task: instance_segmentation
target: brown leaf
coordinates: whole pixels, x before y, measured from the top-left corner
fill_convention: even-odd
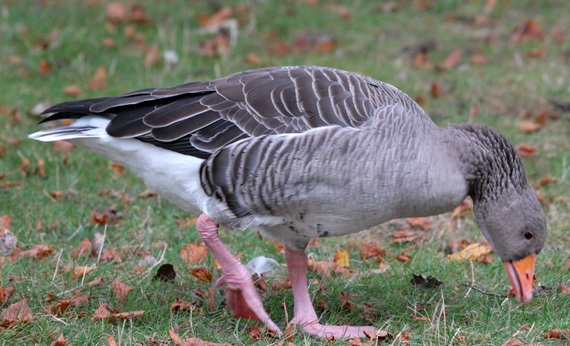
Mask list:
[[[376,244],[370,243],[364,243],[361,248],[360,253],[360,257],[364,260],[373,257],[382,257],[386,256],[386,249]]]
[[[24,251],[19,254],[20,257],[29,257],[39,259],[44,259],[48,257],[55,249],[55,246],[37,245],[33,245],[32,249]]]
[[[58,153],[68,153],[72,150],[73,146],[74,145],[70,143],[65,141],[54,141],[52,146],[52,150]]]
[[[118,219],[120,215],[117,213],[114,206],[111,207],[106,209],[104,212],[100,213],[96,211],[93,211],[91,216],[90,219],[91,222],[97,225],[113,224],[113,223],[117,222]]]
[[[4,216],[0,216],[0,235],[4,234],[3,233],[3,231],[10,230],[11,226],[11,221],[12,219],[11,215],[2,215]]]
[[[40,75],[44,76],[49,74],[51,71],[51,64],[48,60],[44,59],[42,59],[39,64],[38,70],[40,74]]]
[[[169,329],[169,335],[172,341],[175,346],[234,346],[233,344],[221,343],[217,343],[205,341],[202,340],[197,338],[191,338],[182,340],[178,334],[173,330]]]
[[[492,249],[489,244],[485,243],[474,243],[469,245],[462,250],[454,254],[448,255],[450,262],[463,262],[471,260],[476,260],[490,253]]]
[[[144,67],[149,67],[158,65],[162,62],[162,58],[157,44],[154,44],[146,49],[146,53],[143,62]]]
[[[383,341],[393,339],[394,337],[392,334],[386,331],[382,330],[371,330],[373,331],[365,330],[367,331],[363,331],[364,335],[370,339],[371,339],[375,341]]]
[[[469,58],[469,62],[474,65],[480,65],[480,66],[488,64],[489,60],[488,56],[486,55],[482,52],[477,52]]]
[[[539,47],[526,52],[525,56],[532,58],[544,59],[546,56],[546,52],[544,48],[543,47]]]
[[[194,267],[196,268],[189,269],[189,273],[195,277],[199,280],[205,282],[211,282],[212,280],[212,275],[209,269],[205,267]]]
[[[523,22],[519,24],[513,29],[512,34],[512,39],[515,43],[519,43],[524,40],[534,40],[541,41],[544,39],[544,35],[538,25],[534,20],[530,18],[526,18]]]
[[[173,311],[192,311],[196,303],[195,301],[189,302],[183,300],[183,299],[176,297],[176,302],[171,305],[170,310]]]
[[[137,318],[141,317],[141,316],[146,312],[142,310],[138,310],[136,311],[124,312],[111,314],[108,318],[110,321],[117,320],[125,320]]]
[[[570,287],[564,283],[562,283],[559,288],[559,291],[563,294],[568,295],[566,294],[570,294]]]
[[[63,91],[63,92],[66,96],[77,97],[82,95],[84,93],[83,92],[79,86],[75,84],[71,84],[71,85],[66,86]]]
[[[459,62],[461,58],[462,53],[462,49],[457,48],[451,52],[444,61],[439,66],[440,69],[444,71],[450,70],[454,68]]]
[[[394,232],[393,232],[391,236],[396,240],[391,241],[391,244],[399,244],[412,242],[416,241],[419,237],[414,231],[406,229],[400,229]]]
[[[27,176],[27,171],[30,166],[31,163],[30,163],[29,159],[24,156],[21,156],[21,159],[22,163],[19,169],[20,169],[21,172],[23,176]]]
[[[112,288],[115,294],[115,297],[121,301],[124,301],[129,292],[134,288],[132,287],[122,283],[117,279],[115,278],[114,282],[113,280]]]
[[[9,327],[16,324],[29,322],[33,317],[30,309],[27,303],[27,299],[24,299],[11,305],[8,308],[3,310],[1,316],[2,321],[0,324],[0,326],[5,327]]]
[[[555,339],[566,340],[570,340],[570,328],[568,329],[556,329],[556,328],[547,332],[544,336],[545,339]]]
[[[200,263],[206,258],[208,251],[207,246],[202,243],[188,243],[180,249],[180,254],[185,263],[188,264]]]
[[[108,309],[107,310],[108,304],[106,303],[97,308],[92,318],[92,321],[95,321],[107,319],[110,315],[111,314]]]
[[[428,71],[430,71],[434,69],[434,65],[428,59],[427,55],[428,55],[427,51],[421,51],[414,55],[413,64],[414,67],[420,69]]]
[[[138,195],[139,198],[149,198],[158,196],[158,193],[152,190],[148,189],[145,190],[139,194]]]
[[[102,284],[104,283],[102,277],[98,277],[85,284],[89,287],[97,286]]]
[[[407,218],[406,221],[411,227],[418,227],[422,230],[424,231],[428,231],[431,227],[431,223],[430,218],[426,217],[417,217],[413,218]]]
[[[92,253],[92,244],[90,240],[86,237],[84,237],[80,243],[77,249],[74,250],[71,254],[73,258],[78,258],[82,256],[86,256]]]
[[[275,292],[287,289],[289,289],[293,286],[292,285],[289,278],[285,279],[287,280],[275,280],[271,285],[271,290]]]
[[[539,179],[539,180],[534,186],[535,189],[539,189],[540,187],[545,186],[552,183],[555,183],[559,180],[549,175],[551,174],[547,174]]]
[[[115,162],[111,161],[110,164],[111,171],[116,175],[118,176],[122,176],[125,172],[125,168],[121,165]]]
[[[334,255],[333,261],[340,267],[343,268],[348,267],[350,264],[349,254],[346,250],[342,249],[341,250],[337,250]]]
[[[219,24],[227,19],[231,18],[233,14],[233,10],[229,7],[223,7],[209,16],[201,14],[198,15],[198,21],[201,26],[215,26]]]
[[[430,96],[435,99],[443,97],[444,95],[442,88],[439,82],[435,81],[433,82],[432,82],[430,90]]]
[[[527,120],[529,119],[525,120],[521,123],[519,125],[519,129],[524,132],[529,133],[538,131],[543,126],[531,120]]]
[[[63,315],[66,311],[68,307],[74,307],[79,305],[88,303],[88,297],[85,295],[80,295],[70,299],[58,300],[50,309],[50,310],[54,315],[59,316]]]
[[[354,307],[354,305],[351,300],[352,298],[351,293],[341,292],[339,297],[340,303],[340,308],[347,311],[352,311]]]
[[[127,5],[124,4],[120,2],[112,2],[108,4],[107,5],[106,11],[107,17],[107,19],[111,21],[112,22],[123,22],[127,20],[128,16],[128,10]]]
[[[405,253],[402,253],[397,256],[396,255],[396,260],[402,263],[406,263],[410,261],[411,261],[411,256],[410,256]]]
[[[63,332],[59,337],[50,344],[50,346],[66,346],[68,343],[69,339],[64,337]]]
[[[107,341],[107,346],[119,346],[119,345],[115,339],[112,335],[109,335]]]
[[[523,158],[527,158],[531,157],[536,153],[537,149],[536,147],[532,147],[532,146],[525,142],[521,142],[517,148],[516,148],[518,152]]]
[[[570,270],[570,256],[563,267],[564,268],[568,270]]]
[[[5,287],[0,286],[0,307],[5,306],[6,306],[10,298],[15,291],[15,287],[12,285]]]
[[[336,263],[332,262],[322,261],[316,261],[309,259],[308,262],[308,269],[315,272],[321,276],[329,276],[332,272],[343,275],[350,275],[354,273],[354,270],[339,267]]]
[[[103,66],[99,66],[96,71],[95,75],[92,78],[87,84],[88,88],[93,89],[103,89],[107,88],[107,81],[108,75],[106,70]]]
[[[81,266],[77,266],[73,268],[73,272],[71,276],[71,279],[82,278],[88,274],[89,273],[97,269],[97,267],[93,266],[94,267]]]
[[[261,66],[262,64],[262,59],[256,54],[251,52],[246,55],[245,62],[247,64],[257,66]]]

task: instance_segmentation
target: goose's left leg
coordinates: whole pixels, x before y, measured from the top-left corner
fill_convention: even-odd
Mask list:
[[[332,338],[337,339],[344,338],[363,337],[366,330],[375,331],[376,327],[366,326],[341,326],[321,325],[312,304],[308,289],[306,276],[308,261],[306,254],[302,251],[286,248],[286,260],[293,291],[294,299],[294,317],[289,325],[299,325],[307,333],[315,336],[319,338]]]
[[[260,298],[253,284],[249,270],[232,254],[219,237],[218,230],[219,226],[205,214],[201,214],[196,223],[196,227],[199,234],[205,244],[219,263],[222,268],[222,277],[217,281],[216,285],[228,284],[225,291],[227,303],[234,316],[240,318],[244,318],[256,320],[266,324],[268,329],[281,335],[281,331],[271,319],[264,309]]]

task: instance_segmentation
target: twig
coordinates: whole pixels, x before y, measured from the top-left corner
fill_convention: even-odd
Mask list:
[[[467,287],[476,291],[484,295],[492,296],[502,298],[507,298],[508,296],[509,295],[503,294],[488,292],[486,292],[482,290],[471,284],[462,283],[461,285]]]

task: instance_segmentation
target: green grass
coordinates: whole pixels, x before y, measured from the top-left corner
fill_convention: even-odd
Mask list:
[[[106,30],[105,1],[7,1],[0,3],[0,143],[7,147],[6,154],[0,154],[0,182],[19,181],[22,185],[0,189],[0,215],[12,215],[12,228],[23,251],[36,244],[55,245],[55,252],[43,260],[26,258],[0,266],[0,286],[16,286],[10,304],[26,298],[34,316],[31,323],[0,331],[0,344],[48,345],[62,332],[72,345],[106,344],[108,335],[125,344],[150,344],[150,340],[169,340],[168,329],[175,329],[181,336],[240,345],[278,343],[279,339],[252,340],[247,330],[254,322],[234,319],[224,305],[222,290],[218,290],[213,311],[209,311],[205,299],[196,295],[212,286],[194,279],[179,255],[182,245],[200,240],[193,228],[180,228],[175,221],[189,216],[160,198],[136,198],[146,187],[129,173],[121,176],[114,175],[107,160],[75,148],[64,164],[64,154],[55,152],[50,145],[28,140],[26,135],[36,130],[36,119],[26,115],[37,103],[48,101],[55,103],[73,99],[63,94],[64,87],[77,83],[88,97],[111,95],[152,86],[169,86],[187,81],[208,79],[256,66],[246,63],[247,53],[256,53],[265,65],[315,64],[356,71],[396,85],[413,97],[422,96],[427,100],[423,106],[439,125],[467,121],[472,104],[481,106],[475,121],[491,125],[510,137],[515,146],[524,141],[539,149],[534,156],[525,160],[528,177],[533,184],[548,173],[559,181],[542,188],[550,235],[536,267],[537,279],[542,285],[555,287],[570,280],[570,270],[563,267],[570,254],[570,219],[569,204],[570,126],[567,112],[558,120],[550,120],[538,133],[526,134],[517,129],[523,109],[537,114],[550,109],[547,98],[570,102],[568,55],[570,48],[570,4],[566,1],[513,1],[499,4],[490,15],[495,25],[476,27],[471,19],[482,11],[484,1],[436,1],[430,10],[419,10],[413,2],[406,2],[395,12],[385,13],[376,2],[358,1],[346,5],[352,17],[343,21],[326,0],[313,7],[300,1],[266,1],[228,2],[232,6],[245,6],[249,9],[236,14],[240,27],[237,44],[226,58],[201,56],[198,43],[213,36],[199,32],[198,15],[213,13],[216,2],[188,1],[140,1],[152,23],[133,25],[148,45],[157,44],[160,50],[174,49],[181,57],[178,65],[143,66],[144,55],[123,33],[128,24],[117,24],[115,33]],[[404,265],[391,256],[385,259],[387,269],[379,274],[374,260],[360,260],[358,246],[349,252],[355,276],[322,278],[311,272],[310,277],[319,281],[310,288],[314,302],[325,301],[329,308],[316,311],[326,323],[371,324],[395,334],[409,330],[412,345],[500,345],[514,335],[526,343],[561,345],[568,341],[544,339],[544,333],[554,328],[570,328],[570,295],[555,291],[537,296],[529,306],[471,291],[460,284],[473,281],[487,292],[506,293],[509,283],[499,260],[489,265],[450,263],[440,248],[457,239],[482,240],[472,216],[463,220],[454,232],[440,232],[448,227],[449,215],[434,217],[428,243],[409,253],[413,259]],[[124,216],[107,228],[105,248],[139,247],[175,266],[178,276],[173,284],[151,280],[157,267],[140,275],[131,271],[142,258],[131,253],[119,264],[90,257],[71,258],[81,239],[104,230],[88,220],[95,209],[101,211],[113,205]],[[349,237],[321,240],[322,248],[310,247],[309,255],[319,260],[331,260],[335,251],[364,240],[381,244],[397,256],[405,246],[389,245],[391,232],[400,227],[397,221]],[[273,245],[250,231],[231,234],[223,229],[220,233],[234,253],[242,253],[244,262],[262,254],[277,259],[281,265],[266,281],[286,279],[284,260]],[[335,35],[338,48],[328,53],[290,51],[283,55],[270,54],[266,47],[276,40],[293,44],[301,30]],[[463,50],[461,62],[451,71],[437,72],[414,68],[410,57],[403,52],[405,48],[429,40],[438,40],[438,48],[429,54],[430,61],[441,62],[455,47]],[[284,305],[292,318],[292,291],[268,292],[263,294],[265,307],[279,326],[285,327]],[[142,318],[124,322],[91,322],[92,314],[103,302],[123,311],[146,310]],[[73,297],[75,288],[88,296],[88,303],[70,309],[58,319],[45,310],[48,293],[64,299]],[[544,41],[511,42],[511,30],[528,16],[537,22],[545,36]],[[84,283],[101,276],[106,284],[89,287],[62,269],[69,262],[75,265],[97,265],[98,269],[86,277]],[[441,289],[415,289],[409,282],[412,272],[432,275],[445,282]],[[99,65],[109,71],[108,86],[104,91],[85,87]],[[123,302],[117,300],[110,286],[115,277],[134,288]],[[195,311],[170,313],[170,306],[176,297],[197,302]],[[468,61],[475,49],[487,54],[490,63],[478,67]],[[123,192],[134,198],[125,208],[121,197],[99,194],[101,188]],[[441,99],[430,99],[429,87],[436,80],[445,90]],[[350,293],[354,308],[350,311],[340,307],[340,292]],[[291,341],[297,345],[320,343],[298,333]],[[536,47],[547,51],[544,59],[530,58],[525,54]],[[45,159],[46,178],[33,172],[39,158]],[[567,37],[561,44],[553,39],[552,29],[560,28]],[[46,76],[37,71],[43,58],[53,67]],[[114,38],[117,48],[102,48],[101,39]],[[19,110],[22,121],[14,122],[5,110]],[[24,177],[20,169],[23,156],[32,162]],[[48,196],[53,191],[64,190],[64,198],[56,202]],[[202,265],[217,273],[210,255]],[[431,320],[413,320],[414,309]],[[44,228],[35,229],[39,219]],[[267,38],[277,31],[279,38]]]

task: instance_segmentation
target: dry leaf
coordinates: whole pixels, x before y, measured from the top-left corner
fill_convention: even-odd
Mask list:
[[[417,217],[415,218],[407,218],[406,221],[411,227],[418,227],[424,231],[428,231],[431,226],[430,222],[431,224],[430,218],[426,217]]]
[[[107,15],[107,19],[113,22],[123,22],[127,20],[128,16],[128,10],[127,5],[124,4],[120,2],[112,2],[107,5],[106,11]]]
[[[86,237],[84,237],[80,243],[78,248],[73,251],[72,253],[72,257],[75,258],[88,255],[91,254],[92,250],[92,244],[90,240]]]
[[[364,260],[373,257],[384,257],[386,254],[386,250],[382,247],[376,244],[370,243],[364,243],[361,248],[360,253],[360,257]]]
[[[115,293],[115,297],[121,301],[124,301],[129,292],[134,288],[132,287],[122,283],[117,279],[115,278],[114,282],[113,280],[112,288]]]
[[[212,275],[209,269],[205,267],[194,267],[196,268],[189,269],[189,273],[201,281],[206,282],[211,282],[212,280]]]
[[[192,311],[196,303],[195,301],[191,302],[184,301],[183,299],[176,297],[176,302],[172,304],[170,310],[173,311]]]
[[[51,65],[49,61],[45,59],[42,59],[39,64],[38,70],[40,74],[40,75],[44,76],[50,73],[51,71]]]
[[[488,254],[492,251],[491,247],[487,244],[479,243],[474,243],[469,245],[462,250],[454,254],[448,255],[450,262],[464,262],[470,260],[476,260]]]
[[[115,339],[112,335],[109,335],[107,341],[107,346],[119,346],[119,345]]]
[[[55,250],[55,246],[37,245],[33,245],[32,249],[24,251],[19,253],[19,257],[29,257],[39,259],[44,259],[48,257]]]
[[[50,346],[66,346],[68,343],[69,339],[64,337],[63,332],[59,337],[50,344]]]
[[[146,53],[143,62],[144,67],[149,67],[153,66],[158,65],[162,62],[162,57],[161,55],[157,44],[154,44],[146,49]]]
[[[525,142],[521,142],[517,148],[516,148],[521,157],[526,158],[532,157],[536,152],[538,148],[530,146],[529,144]]]
[[[292,288],[292,285],[289,278],[285,279],[287,280],[275,280],[271,285],[271,290],[275,292],[283,290]]]
[[[454,68],[459,62],[461,58],[462,50],[458,48],[454,50],[447,56],[447,57],[444,62],[439,65],[439,68],[444,71],[450,70]]]
[[[24,299],[11,305],[8,308],[3,310],[1,316],[2,322],[0,322],[0,327],[9,327],[15,324],[22,323],[26,323],[30,321],[33,317],[30,309],[27,303],[27,299]]]
[[[405,253],[402,253],[397,256],[396,255],[396,260],[403,263],[407,263],[407,262],[411,261],[411,256],[410,256]]]
[[[430,90],[430,96],[435,99],[443,97],[444,95],[442,88],[439,82],[435,81],[433,82],[432,82]]]
[[[6,306],[10,298],[15,291],[15,287],[12,285],[11,285],[4,288],[3,289],[1,285],[0,288],[0,307],[2,306]]]
[[[342,249],[335,252],[333,260],[339,267],[344,268],[349,266],[350,265],[349,254],[346,250]]]
[[[78,85],[74,84],[73,84],[65,87],[63,91],[66,96],[77,97],[83,94],[82,90],[81,89]]]
[[[121,165],[115,162],[111,161],[110,164],[111,171],[116,175],[118,176],[122,176],[125,172],[125,168]]]
[[[555,339],[566,340],[570,340],[570,328],[568,329],[556,329],[556,328],[547,332],[544,336],[545,339]]]
[[[175,346],[234,346],[233,344],[221,343],[217,343],[205,341],[202,340],[197,338],[191,338],[182,340],[178,334],[173,330],[169,329],[169,335],[172,341]]]
[[[198,21],[201,26],[215,26],[219,24],[227,19],[231,18],[233,14],[233,10],[229,7],[222,7],[222,8],[212,14],[212,15],[208,16],[200,14],[198,16]]]
[[[97,269],[97,267],[95,266],[91,267],[83,266],[76,266],[73,270],[73,274],[71,275],[71,279],[82,278],[88,274],[89,273]]]
[[[354,270],[339,267],[336,263],[332,262],[322,261],[316,261],[309,259],[308,262],[308,269],[315,272],[321,276],[329,276],[333,272],[343,275],[350,275],[354,273]]]
[[[107,319],[110,315],[111,314],[107,308],[108,304],[106,303],[97,308],[92,318],[92,321],[96,321],[100,320]]]
[[[95,75],[92,78],[88,83],[88,88],[93,89],[103,89],[107,88],[107,81],[108,75],[106,70],[103,66],[99,66],[96,71]]]
[[[524,40],[536,40],[541,41],[544,39],[544,35],[541,30],[537,23],[533,20],[527,17],[523,22],[519,24],[513,29],[512,34],[512,39],[515,43],[519,43]]]
[[[187,243],[180,251],[180,255],[186,264],[200,263],[206,258],[208,251],[207,246],[202,243]]]

